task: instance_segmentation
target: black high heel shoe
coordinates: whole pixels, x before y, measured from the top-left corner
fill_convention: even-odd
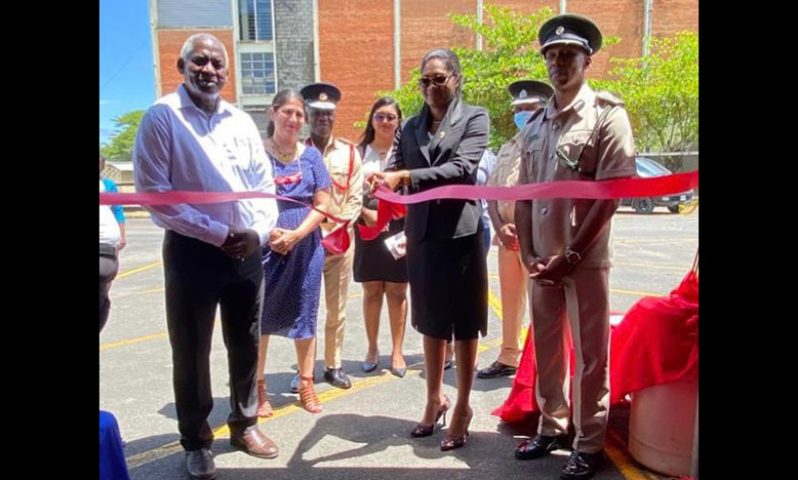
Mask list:
[[[446,426],[446,413],[452,404],[446,395],[443,395],[444,401],[436,414],[434,422],[430,425],[417,424],[410,434],[414,438],[431,436],[433,434],[435,426],[440,418],[443,417],[442,426]]]
[[[462,447],[466,445],[470,436],[467,426],[465,431],[462,435],[455,437],[451,437],[447,434],[445,438],[440,442],[440,451],[447,451],[457,449]],[[469,417],[468,415],[467,425],[470,425],[471,420],[473,417],[473,410],[470,410]]]

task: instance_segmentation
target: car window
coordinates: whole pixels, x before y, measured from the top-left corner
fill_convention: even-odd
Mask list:
[[[672,172],[665,167],[659,163],[651,159],[643,157],[639,157],[635,159],[639,170],[642,168],[647,176],[658,176],[671,174]]]
[[[642,177],[648,177],[652,176],[652,172],[639,162],[638,162],[636,166],[637,172],[638,175]]]

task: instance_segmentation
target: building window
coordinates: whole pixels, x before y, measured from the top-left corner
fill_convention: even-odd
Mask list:
[[[255,52],[249,53],[245,52],[240,54],[242,94],[247,95],[262,95],[271,94],[276,93],[274,61],[274,54],[271,52]]]
[[[272,0],[239,0],[239,27],[242,41],[249,41],[266,40],[270,41],[274,39],[272,25],[272,17],[273,13],[272,4]]]

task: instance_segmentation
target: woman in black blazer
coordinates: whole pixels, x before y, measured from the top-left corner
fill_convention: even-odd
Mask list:
[[[450,407],[450,400],[441,393],[446,341],[454,336],[457,361],[457,399],[448,433],[440,443],[441,451],[462,447],[468,441],[468,429],[473,413],[468,401],[474,376],[479,332],[487,334],[487,272],[479,202],[467,200],[438,200],[408,205],[406,223],[408,276],[411,290],[412,324],[423,335],[427,386],[427,401],[422,420],[410,434],[414,437],[431,436],[438,420]],[[448,184],[475,184],[478,164],[488,142],[489,122],[488,114],[483,108],[467,105],[461,100],[462,76],[458,58],[450,49],[436,49],[427,53],[422,60],[420,85],[425,101],[421,112],[407,121],[397,131],[388,171],[373,175],[393,190],[404,185],[413,193]]]

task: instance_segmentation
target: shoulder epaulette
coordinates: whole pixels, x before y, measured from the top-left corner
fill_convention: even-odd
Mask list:
[[[605,91],[596,92],[596,98],[602,103],[608,104],[612,106],[620,106],[624,108],[625,104],[622,100],[610,93]]]

